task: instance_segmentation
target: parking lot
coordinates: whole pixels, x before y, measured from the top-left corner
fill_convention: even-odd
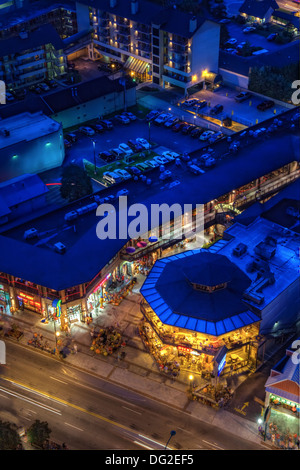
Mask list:
[[[236,102],[234,98],[238,95],[238,91],[237,91],[225,86],[221,86],[213,92],[208,90],[202,90],[191,95],[190,98],[196,98],[207,101],[208,106],[200,110],[205,114],[209,114],[211,108],[218,104],[223,105],[223,111],[215,117],[218,119],[223,119],[228,116],[237,121],[248,126],[262,122],[267,119],[279,114],[288,108],[277,104],[273,107],[264,111],[257,110],[257,105],[265,99],[253,95],[248,99],[242,102]]]
[[[147,122],[139,119],[127,125],[123,125],[118,123],[112,119],[114,126],[113,130],[108,130],[100,134],[96,133],[91,137],[85,135],[76,130],[78,140],[68,149],[66,149],[66,154],[64,166],[70,163],[80,165],[83,158],[94,164],[94,156],[93,139],[95,143],[96,162],[97,166],[102,166],[106,164],[99,156],[100,152],[108,151],[112,149],[118,148],[121,143],[127,143],[129,139],[136,140],[136,138],[143,138],[149,141],[149,136],[153,146],[154,151],[157,147],[166,148],[179,153],[191,152],[204,147],[207,143],[191,137],[190,135],[184,135],[180,132],[176,133],[169,129],[167,129],[163,126],[157,126],[153,123],[149,126]]]

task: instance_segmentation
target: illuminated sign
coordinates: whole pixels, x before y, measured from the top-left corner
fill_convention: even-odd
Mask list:
[[[23,292],[19,293],[19,295],[21,298],[33,301],[34,299],[34,297],[23,293],[21,293]]]
[[[218,376],[220,375],[224,368],[226,363],[226,354],[225,354],[218,366]]]
[[[99,288],[100,287],[104,284],[111,275],[111,273],[109,273],[94,289],[93,292],[94,294]]]

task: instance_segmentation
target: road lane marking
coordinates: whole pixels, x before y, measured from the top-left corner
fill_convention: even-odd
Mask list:
[[[127,407],[123,406],[121,407],[125,409],[126,409],[134,413],[141,415],[142,413],[139,412],[131,409]]]
[[[151,450],[155,450],[153,448],[149,447],[142,443],[138,441],[132,441],[135,443],[145,448]]]
[[[68,383],[54,377],[50,376],[49,375],[50,378],[64,384],[68,385]]]
[[[0,394],[1,397],[8,399],[9,399],[11,398],[4,395]]]
[[[193,433],[180,427],[177,428],[181,430],[183,430],[181,431],[191,434]]]
[[[16,392],[14,393],[5,389],[0,388],[1,391],[16,398],[20,399],[29,403],[33,405],[37,406],[53,413],[61,415],[61,413],[60,411],[43,404],[32,399],[26,397]]]
[[[64,424],[71,427],[83,432],[83,429],[80,428],[66,422]]]
[[[203,440],[202,441],[209,445],[216,447],[221,450],[225,450],[224,449],[213,443]]]

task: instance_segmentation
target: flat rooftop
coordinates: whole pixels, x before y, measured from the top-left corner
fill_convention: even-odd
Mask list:
[[[100,219],[94,211],[81,216],[74,223],[66,223],[64,217],[66,213],[93,202],[93,197],[89,197],[61,209],[50,213],[5,232],[0,235],[0,245],[2,249],[0,264],[1,271],[56,290],[60,290],[92,280],[126,243],[125,239],[113,239],[99,240],[96,235],[96,226]],[[149,208],[151,204],[190,204],[204,204],[279,168],[291,162],[299,159],[299,135],[287,130],[274,135],[271,139],[258,141],[242,150],[236,155],[229,156],[219,162],[215,167],[198,176],[192,174],[187,171],[176,174],[176,183],[160,182],[157,177],[159,170],[154,170],[150,176],[154,183],[149,186],[140,180],[126,182],[101,191],[101,196],[115,195],[121,189],[126,187],[129,191],[128,204],[143,203]],[[27,241],[23,239],[24,231],[35,227],[39,233],[39,238]],[[62,255],[54,252],[54,245],[57,241],[66,245],[66,252]],[[168,168],[172,171],[176,164],[171,164]]]
[[[41,113],[35,113],[33,114],[26,112],[0,121],[0,150],[22,142],[28,142],[55,132],[60,129],[60,124]],[[10,134],[5,135],[6,130]]]
[[[235,237],[216,253],[225,255],[231,260],[245,273],[249,276],[252,281],[255,281],[257,277],[257,270],[250,272],[248,268],[251,262],[258,257],[254,250],[257,245],[268,237],[275,239],[277,243],[275,255],[267,261],[271,272],[274,273],[275,283],[264,287],[261,291],[264,297],[263,303],[259,305],[249,300],[245,301],[250,305],[261,311],[295,281],[299,278],[299,255],[300,235],[284,227],[263,218],[258,218],[251,224],[247,226],[236,223],[226,231],[227,235]],[[232,251],[240,243],[247,245],[247,252],[240,257],[233,255]]]

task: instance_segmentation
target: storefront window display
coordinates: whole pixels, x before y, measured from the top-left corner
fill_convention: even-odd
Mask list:
[[[4,290],[4,286],[0,284],[0,313],[5,313],[9,314],[11,305],[9,293]]]
[[[19,307],[19,309],[22,310],[27,309],[41,314],[42,312],[42,308],[40,298],[37,296],[25,293],[19,291],[17,292],[17,296]]]
[[[68,320],[70,324],[75,323],[81,320],[81,316],[82,312],[81,304],[73,306],[67,308],[67,312]]]

